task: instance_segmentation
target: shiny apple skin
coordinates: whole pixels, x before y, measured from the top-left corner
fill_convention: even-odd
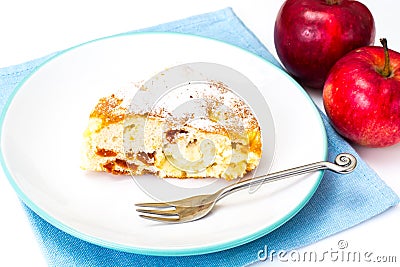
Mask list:
[[[287,0],[282,6],[276,18],[274,32],[274,41],[277,54],[287,71],[304,86],[322,89],[327,75],[334,63],[347,53],[356,48],[374,44],[375,34],[375,25],[373,17],[371,13],[367,7],[361,3],[356,1],[342,0],[340,3],[332,5],[327,4],[325,0]]]
[[[341,135],[358,144],[371,147],[384,147],[393,145],[400,142],[400,53],[389,50],[391,73],[390,77],[384,77],[379,71],[384,67],[384,49],[381,47],[374,47],[370,46],[357,49],[349,53],[341,59],[334,65],[329,74],[323,89],[323,101],[326,112],[334,127]]]

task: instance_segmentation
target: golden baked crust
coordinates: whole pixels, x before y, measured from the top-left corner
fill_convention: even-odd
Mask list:
[[[186,100],[201,99],[205,116],[197,118],[191,113],[186,114],[172,115],[170,104],[171,99],[163,100],[151,109],[141,107],[141,109],[129,107],[129,97],[111,95],[100,99],[89,116],[89,123],[84,135],[84,141],[82,163],[82,169],[94,171],[103,171],[115,174],[127,174],[138,175],[149,173],[163,177],[186,178],[190,177],[195,178],[210,177],[223,178],[229,180],[237,178],[254,169],[259,163],[262,152],[262,143],[260,127],[256,118],[246,103],[221,83],[213,82],[208,87],[197,92],[185,92]],[[180,94],[171,97],[182,98]]]

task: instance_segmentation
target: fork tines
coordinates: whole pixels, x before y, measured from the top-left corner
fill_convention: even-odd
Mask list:
[[[136,211],[143,214],[139,214],[140,217],[143,218],[151,220],[167,222],[178,222],[179,220],[179,214],[175,212],[177,211],[175,207],[165,203],[137,203],[139,204],[135,204],[135,206],[139,207]]]

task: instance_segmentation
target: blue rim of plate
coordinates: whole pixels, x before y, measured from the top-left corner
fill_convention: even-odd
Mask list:
[[[319,177],[307,196],[290,212],[272,225],[250,235],[227,242],[219,244],[192,248],[168,249],[153,249],[127,246],[112,242],[88,235],[66,225],[50,215],[45,211],[34,203],[18,186],[7,167],[2,149],[0,149],[0,161],[3,171],[9,182],[21,200],[34,212],[40,217],[55,227],[81,240],[104,247],[120,251],[139,254],[157,256],[191,256],[216,252],[236,247],[248,243],[269,233],[276,229],[285,223],[298,213],[308,202],[314,194],[318,187],[323,177],[324,171],[319,171]],[[320,127],[321,132],[324,138],[323,151],[322,160],[326,160],[328,156],[328,147],[326,130],[317,108],[311,98],[304,90],[290,75],[270,61],[241,47],[212,38],[191,34],[170,32],[145,31],[141,32],[131,32],[118,34],[100,38],[85,42],[56,53],[34,68],[14,89],[4,106],[0,119],[0,146],[3,138],[3,132],[4,120],[11,103],[17,93],[31,76],[38,71],[49,62],[62,55],[68,52],[86,45],[104,40],[126,36],[151,35],[167,35],[188,36],[194,38],[200,38],[230,46],[238,49],[271,65],[291,80],[294,84],[302,93],[313,107],[316,115],[319,119]]]

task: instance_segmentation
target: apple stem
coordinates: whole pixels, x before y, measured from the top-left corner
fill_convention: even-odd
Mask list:
[[[340,4],[341,0],[326,0],[326,2],[329,6],[330,5]]]
[[[385,77],[389,77],[391,75],[390,62],[389,53],[388,49],[387,42],[386,38],[381,38],[380,41],[384,49],[385,61],[383,69],[381,70],[381,74]]]

